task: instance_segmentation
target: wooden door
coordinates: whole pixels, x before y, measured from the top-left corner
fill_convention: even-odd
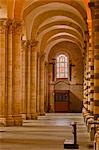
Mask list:
[[[55,112],[69,112],[69,91],[62,91],[58,90],[60,91],[55,91],[55,97],[54,101],[55,99],[54,104],[54,108]]]

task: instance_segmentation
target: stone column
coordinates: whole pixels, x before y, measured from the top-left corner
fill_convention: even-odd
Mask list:
[[[22,105],[21,110],[22,118],[25,119],[26,119],[26,58],[27,44],[26,40],[22,40],[24,41],[21,41],[21,47],[22,45],[21,52],[21,64],[22,64],[21,68],[22,74],[21,72],[22,77],[21,92],[22,94],[21,95]]]
[[[7,46],[7,65],[6,63],[7,67],[7,112],[6,125],[8,126],[12,126],[14,125],[13,112],[13,100],[12,85],[12,65],[13,57],[12,59],[13,47],[13,42],[12,44],[13,38],[13,28],[12,23],[13,25],[13,20],[8,20],[7,23],[7,30],[8,28],[7,37],[7,43],[8,41]]]
[[[85,91],[86,96],[87,108],[88,113],[89,112],[90,102],[89,96],[90,82],[90,76],[89,63],[89,41],[88,40],[89,36],[88,32],[85,32],[86,39],[85,43],[86,53],[86,93]]]
[[[40,103],[40,60],[39,53],[37,53],[37,114],[40,115],[40,105],[39,107]]]
[[[88,58],[89,64],[89,74],[90,72],[89,77],[89,88],[88,97],[89,105],[88,109],[91,114],[93,114],[93,103],[94,89],[94,55],[93,46],[92,42],[93,44],[92,39],[92,29],[90,29],[89,32],[89,55],[88,53],[89,57],[89,60]]]
[[[93,25],[89,26],[89,37],[90,35],[89,41],[89,45],[90,53],[89,64],[91,73],[90,76],[90,113],[93,114],[94,104],[94,26],[93,22],[94,16],[94,2],[90,2],[89,5],[89,6],[91,10],[92,24]]]
[[[87,110],[87,106],[86,93],[86,64],[84,64],[84,77],[83,90],[83,105],[86,110]]]
[[[15,21],[17,20],[13,21],[13,42],[12,40],[13,44],[13,69],[12,67],[13,71],[12,73],[13,75],[12,79],[13,85],[12,84],[13,92],[13,111],[14,125],[20,126],[21,125],[22,125],[21,107],[22,103],[21,98],[21,87],[22,77],[21,72],[22,74],[21,69],[21,64],[22,66],[21,61],[21,40],[22,26],[22,22],[20,21]]]
[[[31,119],[30,105],[30,83],[31,81],[30,82],[31,77],[31,73],[30,75],[31,69],[30,71],[31,67],[30,69],[31,55],[31,48],[30,41],[27,41],[27,45],[26,56],[26,105],[27,103],[26,112],[26,119]]]
[[[45,62],[45,112],[48,112],[48,62]]]
[[[49,102],[50,100],[49,105],[49,112],[54,112],[54,93],[55,95],[54,90],[54,83],[51,83],[49,89]]]
[[[7,97],[6,92],[7,92],[6,81],[6,76],[7,78],[6,73],[6,59],[7,55],[6,57],[7,53],[6,55],[7,51],[7,46],[6,48],[7,42],[7,31],[6,20],[0,19],[0,125],[6,125],[6,121],[7,107],[7,99],[6,95]]]
[[[85,58],[84,63],[85,61],[84,70],[84,96],[83,103],[84,107],[86,110],[87,112],[88,110],[88,97],[87,99],[88,95],[88,85],[86,84],[88,84],[87,80],[88,76],[87,78],[88,74],[87,65],[87,55],[86,53]]]
[[[53,78],[54,80],[53,75],[53,67],[54,69],[53,65],[54,67],[54,62],[50,62],[48,68],[48,74],[49,82],[48,80],[49,84],[49,90],[47,91],[49,91],[48,95],[49,93],[48,100],[48,112],[54,112],[54,85],[53,81],[54,83]]]
[[[37,54],[36,47],[38,42],[36,41],[32,41],[31,44],[31,78],[30,87],[31,85],[30,94],[30,104],[31,118],[33,119],[37,119]]]
[[[87,80],[87,87],[88,87],[87,91],[88,95],[87,93],[88,105],[88,111],[90,114],[90,73],[89,60],[89,54],[88,56],[88,73],[87,77],[88,75]],[[89,51],[89,50],[88,49],[88,51]]]
[[[53,79],[53,63],[51,62],[49,62],[48,69],[48,73],[49,83],[51,83]]]
[[[86,94],[87,108],[88,113],[89,111],[90,104],[89,97],[89,85],[90,81],[89,83],[90,74],[89,69],[88,56],[88,49],[87,51],[87,55],[86,68]]]
[[[97,0],[95,1],[94,14],[93,24],[94,28],[94,114],[96,120],[98,116],[99,118],[99,1]]]
[[[45,88],[44,89],[45,81],[45,75],[44,77],[45,73],[45,60],[44,60],[45,58],[45,54],[43,54],[40,59],[40,106],[39,104],[40,108],[40,115],[44,115],[45,113],[44,108],[45,94],[45,90],[44,92]]]

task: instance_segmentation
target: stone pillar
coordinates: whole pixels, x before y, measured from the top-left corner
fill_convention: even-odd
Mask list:
[[[8,41],[7,46],[7,112],[6,125],[8,126],[12,126],[14,125],[13,112],[13,100],[12,85],[12,75],[13,69],[12,71],[13,56],[12,57],[13,51],[13,42],[12,44],[13,38],[13,28],[12,23],[13,25],[13,20],[8,20],[7,23],[7,30],[8,28],[7,37],[7,43]]]
[[[88,107],[88,111],[90,114],[90,70],[91,72],[89,64],[90,58],[89,60],[90,56],[90,51],[89,46],[90,48],[89,43],[88,41],[88,43],[87,56],[87,63],[86,61],[87,65],[87,93]]]
[[[92,40],[92,29],[90,29],[89,34],[89,55],[88,53],[89,56],[89,60],[88,58],[89,64],[89,74],[90,72],[89,77],[89,90],[88,94],[89,108],[88,109],[91,114],[93,114],[93,103],[94,89],[94,54]]]
[[[12,84],[13,92],[13,113],[14,125],[20,126],[21,125],[22,125],[21,107],[22,103],[21,98],[21,87],[22,77],[21,72],[22,74],[21,69],[21,64],[22,66],[21,61],[21,40],[22,26],[22,22],[20,21],[13,21],[13,42],[12,40],[13,44],[13,55],[12,53],[13,57],[12,55],[13,59],[13,69],[12,67],[13,71],[12,73],[13,75],[12,79],[13,85]]]
[[[7,58],[6,54],[7,56],[6,52],[7,54],[7,49],[6,44],[7,46],[7,39],[6,41],[7,37],[7,33],[6,20],[0,19],[0,125],[6,125],[6,121],[7,107],[7,99],[6,95],[7,97],[6,93],[7,91],[6,82],[6,76],[7,78],[6,73],[6,56]]]
[[[87,112],[88,110],[89,104],[88,97],[89,92],[88,94],[89,84],[89,69],[88,56],[88,48],[87,50],[87,54],[86,58],[87,56],[86,61],[86,95],[87,107]]]
[[[85,55],[84,56],[84,76],[83,89],[83,105],[86,110],[87,108],[87,107],[86,104],[87,106],[86,101],[86,97],[85,93],[86,85],[86,68]]]
[[[48,112],[54,112],[54,85],[53,81],[54,83],[53,78],[54,80],[53,75],[53,67],[54,69],[53,65],[54,67],[54,62],[50,62],[48,68],[48,74],[49,82],[48,80],[49,84],[49,90],[47,91],[49,91],[48,95],[49,93],[48,100]]]
[[[21,110],[22,118],[25,119],[26,119],[26,56],[27,58],[26,54],[27,48],[27,44],[26,40],[22,40],[24,41],[21,41],[21,47],[22,45],[21,52],[21,64],[22,64],[21,68],[22,74],[21,72],[22,77],[21,92],[22,93],[21,96],[22,105],[21,106]]]
[[[84,63],[85,61],[84,70],[84,96],[83,103],[84,107],[86,110],[87,112],[88,110],[88,85],[87,78],[88,74],[87,65],[87,55],[86,53],[85,58]]]
[[[53,78],[53,63],[51,62],[49,62],[48,69],[48,73],[49,83],[51,83]]]
[[[40,115],[40,60],[39,53],[37,53],[37,114]]]
[[[54,112],[54,83],[51,83],[49,89],[49,102],[50,100],[49,105],[49,112]]]
[[[96,120],[98,116],[99,118],[99,1],[97,0],[95,1],[94,14],[93,24],[94,28],[94,114]]]
[[[45,59],[44,61],[45,57],[45,54],[43,54],[40,59],[40,106],[39,104],[40,108],[40,115],[44,115],[45,113],[44,108],[45,94],[45,90],[44,92],[45,88],[44,89],[45,81]]]
[[[31,80],[30,82],[31,77],[30,72],[31,72],[30,68],[31,70],[30,66],[31,58],[31,48],[30,41],[27,41],[27,45],[26,56],[26,105],[27,103],[26,112],[26,119],[31,119],[30,105],[30,84]]]
[[[48,62],[45,62],[45,112],[48,112]]]
[[[30,87],[31,85],[30,94],[30,104],[31,118],[33,119],[37,119],[37,54],[36,47],[38,42],[36,41],[32,41],[31,44],[31,80],[30,85],[31,83]]]

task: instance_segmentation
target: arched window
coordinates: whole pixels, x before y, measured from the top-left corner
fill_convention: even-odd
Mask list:
[[[56,65],[57,69],[56,67],[57,73],[57,78],[68,78],[68,57],[66,55],[62,54],[58,56],[57,57],[57,67]]]

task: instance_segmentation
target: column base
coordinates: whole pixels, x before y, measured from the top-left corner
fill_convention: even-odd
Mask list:
[[[31,120],[31,114],[26,114],[26,120]]]
[[[52,108],[51,110],[50,108],[49,113],[54,113],[55,112]]]
[[[6,121],[6,126],[14,126],[14,121],[13,116],[7,116]]]
[[[0,118],[0,127],[13,126],[22,126],[22,117],[20,116],[8,116],[4,118]]]
[[[21,115],[19,116],[15,115],[13,116],[14,122],[14,126],[22,126],[22,121],[23,123],[22,119],[22,116]]]
[[[40,116],[45,116],[46,113],[44,112],[40,112]]]
[[[31,114],[31,119],[36,120],[37,120],[38,115],[35,113],[36,114]]]
[[[26,120],[26,114],[21,114],[23,120]]]
[[[40,112],[37,112],[37,116],[40,116]]]
[[[2,117],[0,119],[0,127],[5,127],[6,125],[6,118]]]

